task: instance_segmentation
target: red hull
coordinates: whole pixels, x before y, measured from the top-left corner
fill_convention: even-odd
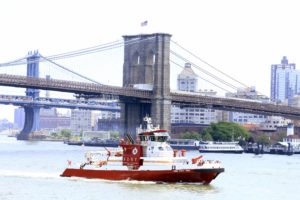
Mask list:
[[[95,179],[118,180],[130,180],[143,181],[164,182],[173,183],[180,182],[199,183],[208,184],[217,177],[219,173],[224,172],[224,168],[204,169],[177,170],[131,170],[133,171],[125,170],[97,170],[77,169],[73,169],[67,168],[60,176],[67,177],[79,177]]]

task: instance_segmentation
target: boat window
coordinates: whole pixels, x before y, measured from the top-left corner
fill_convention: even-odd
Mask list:
[[[169,137],[162,136],[158,136],[157,139],[158,142],[165,142],[168,138]]]
[[[163,147],[158,147],[159,150],[162,151],[164,150]]]
[[[149,136],[149,138],[151,141],[155,141],[155,137],[153,136]]]
[[[140,141],[145,141],[145,136],[140,136]]]

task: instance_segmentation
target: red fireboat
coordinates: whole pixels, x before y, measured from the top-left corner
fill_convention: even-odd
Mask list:
[[[145,117],[144,120],[145,124],[140,126],[137,130],[138,136],[138,140],[136,144],[130,135],[127,135],[128,142],[120,142],[120,148],[110,149],[105,149],[101,151],[90,151],[85,154],[86,161],[77,168],[73,168],[70,166],[60,175],[64,177],[80,177],[92,179],[121,180],[150,181],[155,182],[177,183],[175,182],[188,183],[199,183],[208,184],[222,172],[224,172],[224,168],[221,167],[220,161],[204,160],[199,156],[195,158],[189,159],[185,156],[185,150],[178,151],[172,149],[168,143],[166,142],[170,137],[167,131],[153,126],[149,117]]]

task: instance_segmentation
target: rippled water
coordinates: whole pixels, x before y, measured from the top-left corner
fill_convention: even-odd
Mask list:
[[[64,178],[59,176],[67,165],[67,160],[72,160],[75,164],[81,162],[85,151],[88,150],[97,149],[97,147],[68,146],[60,142],[33,142],[17,141],[13,138],[9,138],[5,136],[0,136],[0,200],[27,200],[70,199],[75,200],[110,199],[119,200],[128,199],[132,200],[139,199],[147,200],[172,199],[218,199],[222,200],[243,199],[299,199],[298,189],[300,184],[300,155],[287,156],[271,155],[255,156],[251,154],[243,154],[239,155],[231,154],[205,154],[205,159],[214,159],[221,160],[225,169],[225,173],[220,174],[210,185],[182,184],[160,184],[144,182],[92,180],[77,178]],[[194,157],[200,154],[196,151],[191,151],[186,155]]]

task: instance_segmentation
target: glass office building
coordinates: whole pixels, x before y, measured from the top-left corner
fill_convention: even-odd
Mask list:
[[[275,102],[283,102],[287,101],[289,105],[291,105],[293,96],[300,93],[300,72],[296,70],[296,65],[293,63],[288,63],[288,60],[286,56],[284,56],[281,61],[281,64],[275,64],[271,65],[271,100]]]

